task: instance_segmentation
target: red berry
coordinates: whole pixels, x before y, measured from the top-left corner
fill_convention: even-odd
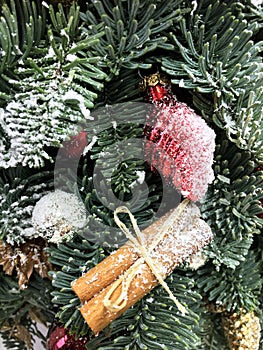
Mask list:
[[[84,149],[88,144],[87,139],[87,132],[86,132],[82,130],[75,136],[71,136],[70,140],[69,141],[65,141],[63,142],[62,155],[66,156],[70,158],[80,158]]]

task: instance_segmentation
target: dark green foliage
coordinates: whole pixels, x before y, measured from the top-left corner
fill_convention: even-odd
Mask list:
[[[42,5],[40,0],[35,1],[17,0],[11,0],[3,3],[1,7],[0,30],[0,84],[0,106],[5,104],[8,101],[12,100],[13,93],[12,80],[18,78],[14,71],[16,69],[18,62],[23,62],[30,55],[34,55],[36,46],[40,46],[42,50],[45,45],[45,39],[44,39],[46,23],[46,9]]]
[[[32,335],[36,335],[44,340],[44,336],[37,330],[35,321],[31,317],[31,312],[39,312],[43,321],[48,322],[52,322],[54,315],[53,305],[51,303],[50,291],[51,289],[51,284],[49,280],[40,278],[37,274],[33,275],[28,286],[25,290],[19,290],[17,280],[14,276],[7,276],[1,270],[0,275],[0,329],[4,326],[12,327],[13,326],[19,324],[23,325]],[[9,339],[10,333],[10,329],[5,331],[4,328],[0,333],[4,339],[4,343],[11,349],[18,350],[25,350],[26,348],[24,343],[14,339]]]
[[[117,103],[121,103],[133,101],[141,101],[142,99],[139,93],[138,89],[141,78],[137,71],[133,69],[129,69],[121,68],[118,75],[112,78],[109,82],[105,82],[105,87],[103,93],[99,97],[98,101],[100,105],[104,105],[108,104],[112,105]]]
[[[218,314],[208,313],[204,315],[203,322],[203,332],[202,343],[199,349],[200,350],[229,350],[229,348],[227,344],[227,341],[224,335],[222,325],[222,318],[221,314]]]
[[[180,30],[183,37],[181,43],[173,34],[172,39],[179,50],[181,57],[173,61],[166,59],[163,60],[163,68],[170,74],[178,77],[174,79],[174,83],[179,83],[182,78],[181,85],[191,89],[195,88],[202,93],[214,92],[218,99],[221,94],[230,98],[230,101],[236,97],[240,91],[240,86],[244,85],[242,78],[245,74],[254,72],[255,76],[251,75],[252,82],[257,76],[255,68],[260,70],[260,60],[257,55],[260,50],[260,45],[254,47],[250,39],[255,29],[256,24],[246,21],[240,2],[237,6],[236,1],[231,1],[227,3],[218,1],[211,2],[207,1],[200,1],[197,9],[189,15],[180,18]],[[246,59],[250,55],[250,60]],[[227,73],[231,75],[223,75]]]
[[[104,57],[103,65],[114,75],[118,75],[121,67],[128,69],[143,68],[151,68],[150,64],[142,62],[142,57],[158,48],[170,48],[171,44],[166,44],[167,38],[161,33],[169,28],[177,21],[180,16],[180,11],[179,7],[182,2],[181,0],[174,1],[170,0],[165,2],[159,1],[145,1],[135,0],[109,2],[105,0],[101,1],[96,1],[89,5],[88,10],[81,16],[94,34],[95,34],[105,29],[105,36],[95,48],[102,58]]]
[[[33,238],[36,234],[32,226],[31,219],[33,208],[37,201],[45,194],[52,189],[53,185],[52,172],[48,171],[36,172],[38,171],[33,172],[26,168],[10,168],[7,170],[0,170],[0,238],[11,244],[18,244],[23,242],[27,239]]]
[[[208,250],[208,255],[212,258],[215,265],[224,264],[233,268],[241,261],[245,260],[246,255],[253,241],[253,234],[259,234],[262,227],[262,220],[257,215],[263,212],[259,201],[263,198],[262,188],[263,184],[262,175],[262,171],[257,170],[256,164],[253,160],[251,153],[239,150],[237,147],[226,140],[222,140],[216,147],[214,168],[215,174],[215,179],[213,183],[210,187],[202,207],[203,213],[203,217],[211,227],[215,235],[214,239]]]
[[[246,255],[246,260],[240,263],[236,269],[227,268],[223,267],[215,271],[213,264],[209,264],[198,271],[197,286],[202,290],[202,294],[207,296],[209,301],[212,301],[219,306],[224,305],[228,311],[233,310],[237,310],[243,307],[248,311],[256,309],[258,306],[258,297],[260,296],[262,288],[261,263],[256,261],[255,255],[252,250]]]
[[[17,60],[24,60],[31,52],[44,38],[46,22],[46,10],[39,0],[34,1],[18,0],[9,0],[2,5],[1,9],[0,32],[1,30],[0,43],[0,50],[2,58],[0,68],[0,73],[8,74],[8,70],[17,64]],[[1,93],[4,86],[1,85]]]
[[[196,91],[194,102],[206,118],[214,122],[217,126],[226,130],[228,137],[240,147],[251,150],[261,159],[262,155],[262,132],[258,128],[262,120],[262,110],[256,105],[261,105],[262,85],[262,61],[259,54],[262,50],[262,42],[254,43],[252,39],[253,35],[259,29],[257,21],[247,21],[245,13],[245,6],[235,1],[226,2],[218,1],[211,2],[203,0],[199,2],[197,9],[190,14],[180,18],[180,32],[171,33],[171,40],[175,47],[174,53],[162,58],[162,69],[172,76],[172,82],[182,87]],[[203,98],[203,93],[209,96]]]
[[[58,147],[71,135],[76,134],[84,123],[90,118],[88,108],[93,108],[93,102],[97,95],[95,91],[103,88],[102,80],[106,78],[106,74],[96,66],[101,58],[96,54],[92,54],[90,48],[96,44],[105,33],[101,32],[93,36],[88,32],[83,32],[79,26],[79,7],[73,4],[66,14],[61,4],[58,8],[58,12],[54,11],[53,6],[49,6],[50,23],[46,28],[45,42],[43,42],[25,57],[21,57],[14,68],[12,67],[12,79],[6,78],[9,85],[9,100],[1,112],[2,116],[1,129],[6,141],[0,143],[3,159],[0,163],[3,167],[15,166],[20,163],[25,166],[36,167],[44,166],[46,160],[53,161],[45,147]],[[6,96],[3,97],[6,102]]]
[[[57,247],[53,246],[48,250],[50,254],[50,261],[58,270],[53,272],[51,275],[53,279],[52,284],[55,290],[51,293],[53,297],[53,303],[58,306],[58,311],[56,316],[65,326],[70,328],[71,332],[76,334],[76,336],[85,335],[88,331],[88,327],[78,309],[81,305],[79,298],[74,293],[71,288],[71,283],[89,269],[93,267],[105,257],[103,249],[96,245],[90,243],[86,240],[76,237],[73,242],[68,242],[63,244],[59,244]]]
[[[106,350],[115,349],[228,350],[222,331],[220,316],[205,311],[200,296],[231,311],[241,308],[252,309],[262,308],[262,221],[259,217],[262,211],[263,172],[257,169],[263,161],[262,110],[262,49],[263,11],[251,4],[250,0],[239,1],[125,0],[81,2],[81,10],[77,3],[63,7],[61,3],[55,7],[43,5],[41,0],[5,0],[1,6],[0,27],[0,165],[0,238],[12,243],[23,242],[25,233],[32,233],[31,214],[36,201],[53,187],[51,162],[57,162],[55,149],[81,128],[88,132],[89,152],[79,161],[78,174],[73,174],[69,168],[62,169],[60,181],[64,175],[63,189],[78,190],[88,212],[87,226],[69,242],[49,246],[50,260],[55,268],[52,274],[53,284],[34,275],[25,291],[19,291],[16,277],[0,274],[0,319],[2,324],[19,320],[35,335],[37,331],[28,311],[37,306],[50,323],[56,318],[78,336],[86,334],[92,336],[87,348]],[[217,133],[217,144],[214,162],[215,179],[201,205],[203,219],[210,225],[214,234],[214,240],[206,249],[207,263],[196,271],[177,270],[166,280],[174,294],[189,310],[189,314],[182,316],[162,288],[158,287],[100,333],[98,337],[94,337],[79,312],[80,301],[71,288],[71,282],[95,265],[126,239],[116,227],[112,211],[121,203],[129,205],[141,228],[148,226],[155,215],[159,216],[177,201],[175,191],[166,187],[160,176],[144,163],[141,153],[144,118],[148,104],[138,102],[144,100],[138,88],[141,75],[156,72],[158,68],[168,74],[178,97],[197,110]],[[25,349],[25,345],[13,339],[8,339],[9,334],[3,331],[4,343],[8,349]],[[129,227],[129,219],[124,214],[122,218]]]
[[[80,192],[88,212],[88,230],[96,241],[104,244],[121,245],[126,239],[119,229],[113,231],[109,228],[116,227],[113,218],[113,212],[119,205],[125,205],[131,210],[141,228],[148,226],[157,211],[162,212],[170,208],[178,199],[178,194],[174,189],[167,186],[159,175],[151,171],[149,166],[144,162],[142,136],[147,104],[143,103],[122,103],[98,109],[93,113],[95,119],[94,123],[87,125],[88,137],[92,146],[90,150],[90,158],[86,159],[82,168],[78,173],[81,180]]]
[[[3,325],[12,317],[16,317],[16,320],[19,320],[19,317],[24,317],[28,312],[32,308],[39,308],[45,316],[47,322],[52,320],[54,313],[52,309],[51,305],[50,293],[45,293],[51,289],[51,283],[48,279],[43,279],[37,274],[33,275],[28,286],[25,290],[19,290],[18,284],[16,278],[12,276],[7,276],[1,271],[0,279],[1,279],[0,289],[1,293],[0,297],[1,309],[1,325]]]

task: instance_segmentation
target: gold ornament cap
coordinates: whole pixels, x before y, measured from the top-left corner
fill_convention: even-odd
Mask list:
[[[170,85],[171,83],[171,82],[167,75],[158,72],[153,74],[152,74],[143,78],[139,85],[140,91],[145,91],[149,86],[152,87],[158,85],[156,84],[166,85]]]

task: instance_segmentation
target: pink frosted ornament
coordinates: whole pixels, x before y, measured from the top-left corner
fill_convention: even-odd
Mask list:
[[[144,152],[145,160],[150,164],[152,168],[156,168],[164,177],[168,182],[174,185],[176,189],[180,191],[182,195],[193,201],[200,200],[205,194],[209,184],[213,181],[214,177],[212,166],[215,147],[215,133],[199,115],[185,103],[178,102],[176,97],[172,94],[170,85],[162,82],[165,81],[160,74],[155,74],[146,79],[147,87],[147,100],[154,104],[147,115],[144,132],[145,138],[144,147]]]

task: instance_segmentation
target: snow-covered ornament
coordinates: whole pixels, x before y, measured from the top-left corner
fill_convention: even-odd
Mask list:
[[[197,201],[203,198],[209,185],[213,181],[214,177],[212,168],[215,145],[215,133],[196,112],[186,104],[178,101],[175,95],[172,95],[171,86],[165,77],[161,74],[157,73],[145,78],[143,84],[146,89],[147,94],[146,99],[154,105],[154,108],[150,108],[150,112],[147,114],[144,132],[145,136],[145,160],[150,164],[153,169],[157,168],[168,182],[172,184],[184,196],[193,201]]]
[[[41,198],[36,204],[32,214],[32,223],[36,231],[42,236],[49,240],[50,242],[59,243],[63,240],[69,240],[75,232],[85,226],[86,218],[86,212],[84,204],[81,201],[75,194],[62,191],[63,190],[56,190],[48,194]]]

